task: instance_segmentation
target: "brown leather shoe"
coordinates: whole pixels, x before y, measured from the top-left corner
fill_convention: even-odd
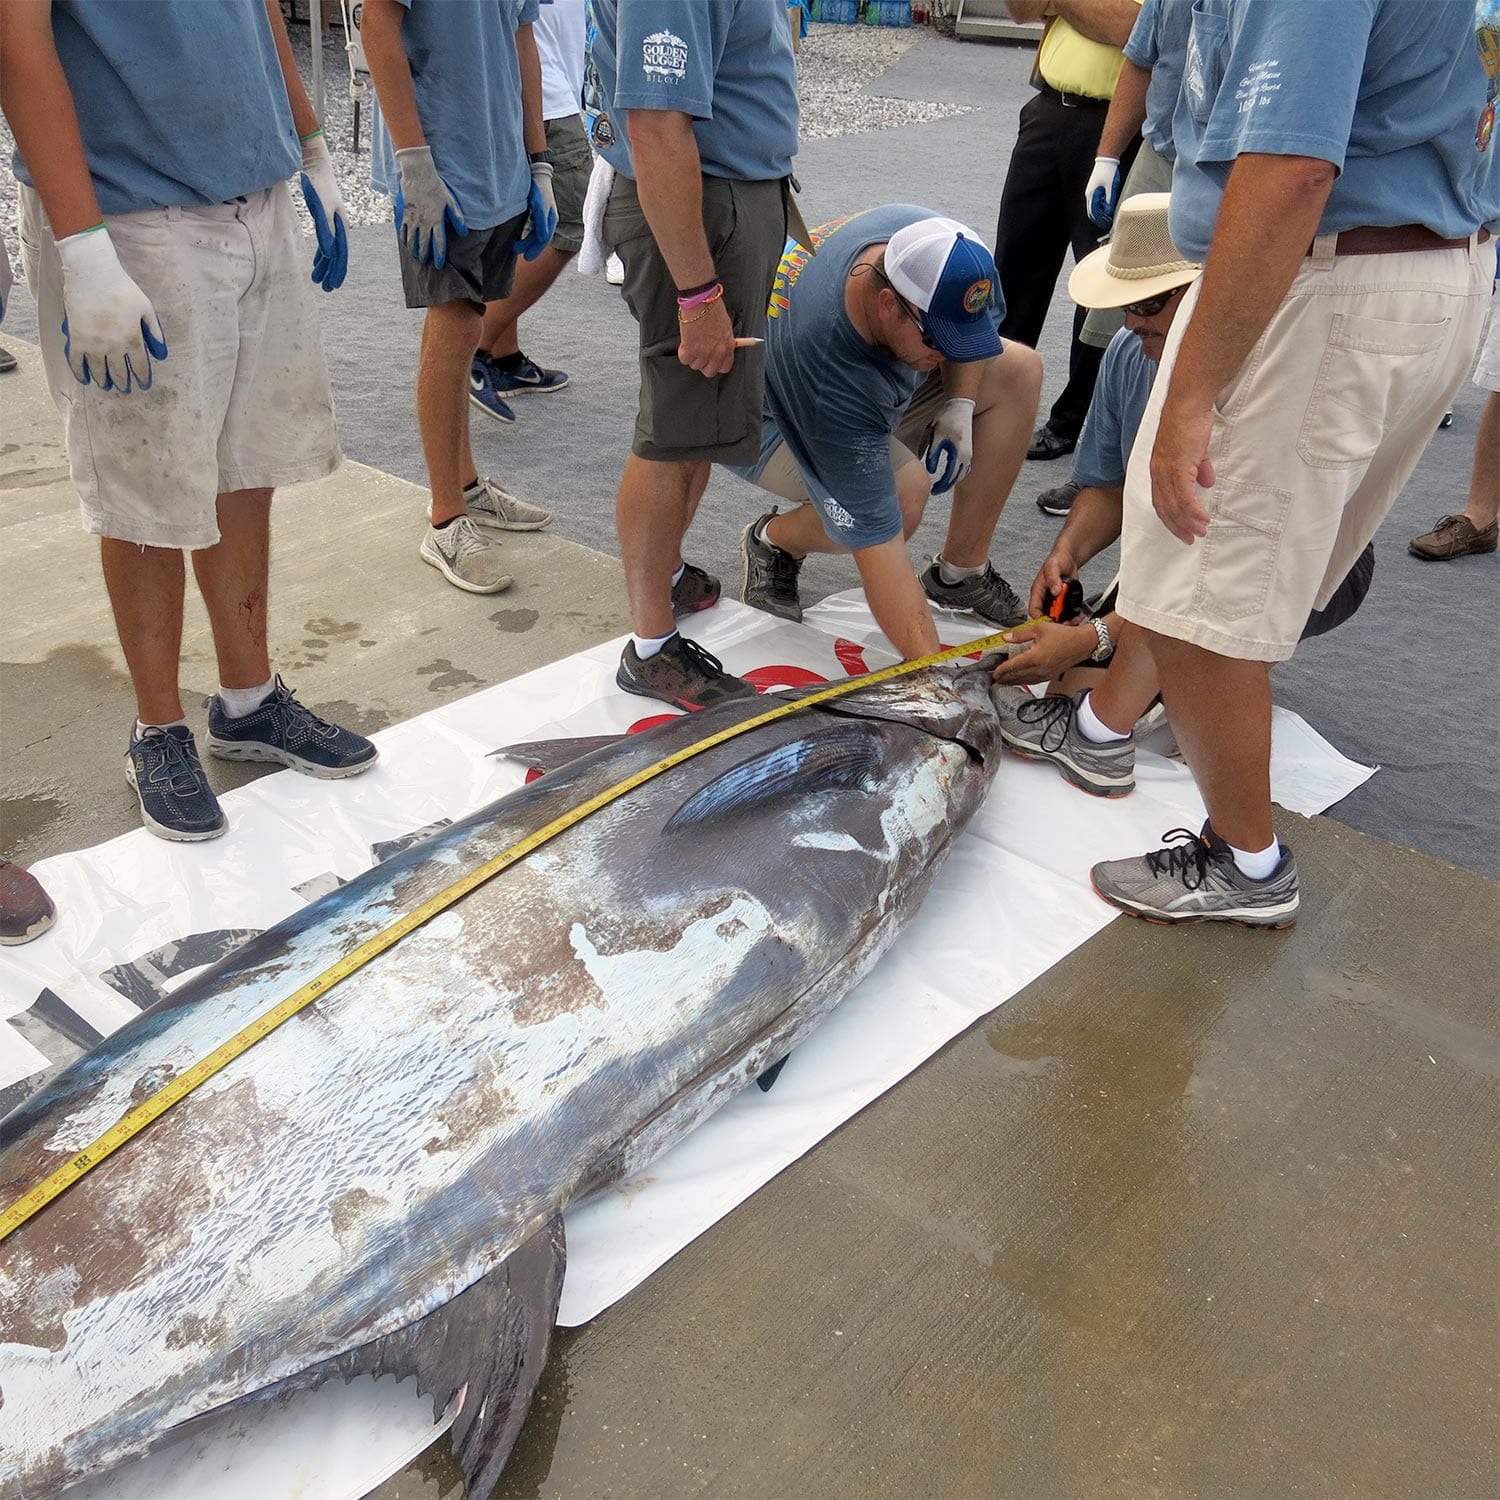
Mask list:
[[[1475,527],[1465,514],[1442,516],[1431,531],[1413,538],[1408,549],[1412,555],[1429,560],[1447,560],[1466,555],[1496,552],[1500,527],[1493,523],[1482,530]]]
[[[0,945],[18,945],[31,941],[52,925],[55,915],[54,905],[38,881],[27,871],[11,861],[0,861]]]

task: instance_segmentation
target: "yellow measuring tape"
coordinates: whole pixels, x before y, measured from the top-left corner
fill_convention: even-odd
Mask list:
[[[262,1039],[385,951],[480,886],[570,828],[639,786],[708,750],[758,728],[851,692],[1003,644],[998,633],[915,660],[906,661],[834,684],[796,700],[785,703],[699,740],[628,776],[581,803],[486,862],[351,951],[139,1103],[101,1135],[0,1212],[1,1242],[133,1137]]]

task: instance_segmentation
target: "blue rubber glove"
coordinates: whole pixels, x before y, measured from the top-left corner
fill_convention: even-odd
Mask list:
[[[317,243],[312,270],[312,280],[328,292],[342,286],[348,267],[348,238],[342,198],[323,131],[319,129],[303,139],[301,186],[307,208],[313,222]]]
[[[1103,231],[1111,228],[1123,181],[1118,159],[1107,157],[1097,157],[1085,193],[1086,213],[1091,222]]]
[[[922,455],[927,472],[935,477],[930,493],[941,494],[950,490],[967,475],[972,465],[973,453],[972,425],[975,408],[974,399],[952,398],[945,403],[929,431]]]
[[[553,187],[553,165],[549,162],[532,162],[530,166],[532,181],[528,196],[528,211],[530,218],[527,234],[517,241],[514,247],[528,262],[535,260],[551,240],[556,228],[557,212]]]
[[[469,231],[461,209],[436,169],[430,147],[398,149],[396,156],[400,177],[394,200],[395,218],[401,243],[414,260],[440,269],[446,265],[448,235],[462,236]]]
[[[63,272],[65,358],[77,382],[122,394],[149,390],[152,382],[152,359],[166,359],[169,350],[152,302],[122,267],[106,227],[101,225],[56,241]]]

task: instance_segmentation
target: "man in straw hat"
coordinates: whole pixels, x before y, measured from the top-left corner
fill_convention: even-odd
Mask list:
[[[788,513],[768,512],[746,528],[742,540],[745,603],[785,618],[801,619],[797,574],[808,553],[853,553],[875,621],[908,660],[939,649],[930,603],[1004,626],[1025,619],[1020,599],[988,561],[995,528],[1026,451],[1040,393],[1041,361],[1032,348],[1001,342],[996,323],[1003,312],[992,255],[972,229],[914,205],[890,205],[815,230],[816,255],[789,241],[773,287],[768,324],[766,404],[758,459],[734,471],[795,505]],[[906,546],[932,494],[950,493],[952,504],[944,547],[917,579]]]
[[[1483,123],[1489,104],[1471,0],[1412,5],[1395,0],[1325,0],[1314,7],[1203,0],[1195,9],[1174,136],[1178,157],[1171,198],[1171,238],[1189,258],[1207,260],[1168,336],[1126,480],[1119,614],[1144,631],[1175,733],[1210,813],[1200,834],[1174,829],[1161,850],[1093,867],[1095,890],[1125,912],[1168,923],[1219,920],[1273,928],[1292,924],[1300,904],[1296,863],[1271,826],[1269,665],[1291,655],[1311,607],[1327,603],[1393,503],[1469,367],[1489,297],[1496,256],[1485,225],[1500,219],[1500,177]]]
[[[1069,292],[1078,305],[1123,313],[1124,326],[1108,348],[1075,460],[1076,503],[1032,585],[1029,610],[1038,617],[1090,559],[1120,538],[1126,470],[1161,355],[1184,294],[1202,270],[1171,247],[1167,221],[1169,194],[1142,194],[1121,204],[1114,243],[1087,256],[1070,277]],[[1000,703],[1002,739],[1019,755],[1053,764],[1067,782],[1095,796],[1119,797],[1134,789],[1135,726],[1158,699],[1159,687],[1154,662],[1142,631],[1121,618],[1115,608],[1117,589],[1112,583],[1103,596],[1066,623],[1043,619],[1008,634],[1010,640],[1027,646],[993,674],[1000,684],[1051,683],[1048,696],[1038,699],[1019,686]],[[1302,637],[1321,634],[1348,619],[1363,602],[1374,572],[1374,549],[1368,545],[1325,609],[1312,611]]]

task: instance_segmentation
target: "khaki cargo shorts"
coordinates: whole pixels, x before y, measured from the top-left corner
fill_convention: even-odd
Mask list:
[[[1312,609],[1325,607],[1394,503],[1469,368],[1489,301],[1495,266],[1495,244],[1397,254],[1335,256],[1332,236],[1321,236],[1240,372],[1219,398],[1208,451],[1217,482],[1198,496],[1211,517],[1207,535],[1188,547],[1167,532],[1152,508],[1149,465],[1162,406],[1181,340],[1195,313],[1203,282],[1191,287],[1175,320],[1131,456],[1125,490],[1119,613],[1135,624],[1233,658],[1278,661],[1290,657]]]

